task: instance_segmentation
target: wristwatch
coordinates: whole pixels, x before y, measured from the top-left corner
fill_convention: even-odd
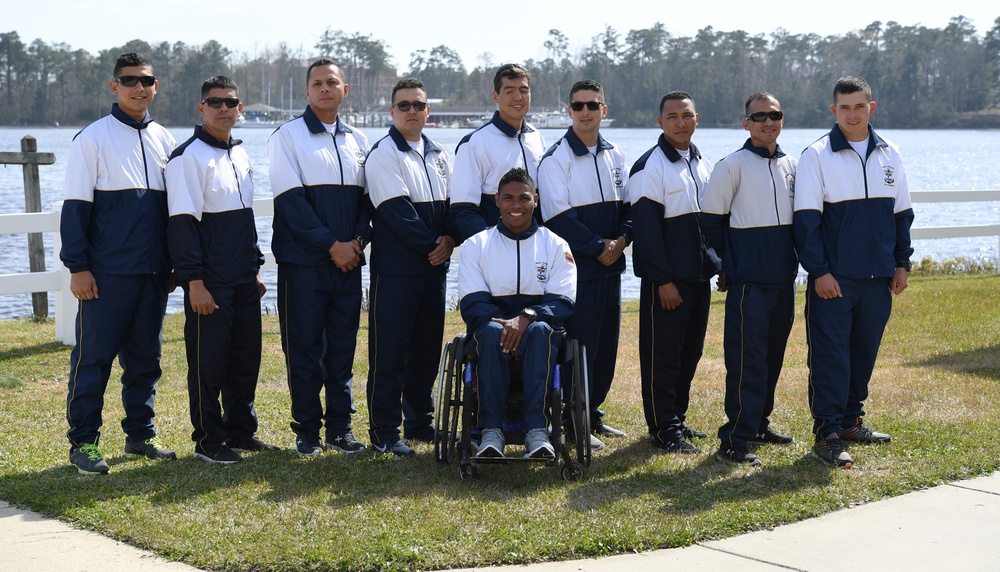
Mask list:
[[[899,268],[904,268],[907,272],[911,272],[912,270],[912,263],[908,260],[904,261],[897,261],[896,263],[896,267]]]
[[[523,308],[520,313],[520,316],[524,316],[533,322],[537,319],[537,313],[534,309],[530,307]]]
[[[357,235],[353,238],[358,242],[360,248],[363,250],[366,246],[366,242],[362,237],[361,235]]]

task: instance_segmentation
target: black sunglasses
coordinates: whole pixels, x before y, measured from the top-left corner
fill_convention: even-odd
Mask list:
[[[120,76],[113,79],[117,82],[127,87],[134,87],[137,83],[141,83],[145,87],[149,87],[153,85],[156,80],[155,76]]]
[[[402,112],[408,112],[412,106],[412,108],[417,111],[424,111],[427,107],[427,102],[419,101],[410,102],[408,101],[402,101],[395,104],[396,107]]]
[[[226,107],[230,109],[236,108],[240,103],[240,99],[236,98],[228,98],[210,97],[203,100],[201,103],[206,104],[212,108],[220,108],[224,102]]]
[[[763,122],[769,119],[776,122],[781,120],[783,117],[783,111],[771,111],[769,112],[757,112],[747,115],[746,118],[753,122]]]
[[[593,101],[587,102],[581,102],[577,101],[570,104],[571,109],[578,112],[583,110],[585,106],[589,111],[596,111],[600,109],[603,104],[602,102]]]

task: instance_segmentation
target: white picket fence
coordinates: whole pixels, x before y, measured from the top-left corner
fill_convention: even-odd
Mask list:
[[[57,261],[59,269],[43,272],[0,275],[0,295],[40,292],[53,292],[55,297],[55,314],[56,340],[69,345],[75,344],[74,322],[77,310],[77,302],[70,292],[70,272]],[[24,214],[0,214],[0,234],[54,233],[53,248],[56,254],[62,249],[59,231],[60,210],[63,203],[57,202],[52,212]],[[998,253],[1000,253],[1000,221],[994,224],[938,227],[914,227],[911,232],[912,239],[936,239],[992,236],[998,238]],[[911,198],[914,203],[993,202],[1000,202],[1000,190],[978,190],[974,191],[911,191]],[[256,217],[269,217],[273,215],[273,203],[271,199],[255,199],[253,207]],[[270,251],[265,251],[264,269],[276,269],[276,264]]]

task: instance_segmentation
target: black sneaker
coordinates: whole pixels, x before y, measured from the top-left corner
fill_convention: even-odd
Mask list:
[[[239,452],[257,452],[278,450],[281,449],[277,446],[264,442],[255,435],[253,435],[249,439],[230,442],[226,443],[232,449]]]
[[[427,425],[418,429],[410,430],[404,429],[404,439],[414,441],[429,443],[434,443],[435,429],[433,425]]]
[[[596,435],[600,436],[621,437],[627,437],[626,433],[602,422],[601,422],[593,426],[592,432]]]
[[[656,438],[651,436],[650,441],[657,453],[674,453],[691,454],[698,453],[702,450],[682,437],[675,441],[671,441],[666,443],[662,443]]]
[[[96,443],[86,443],[79,446],[80,447],[71,448],[69,456],[70,462],[77,467],[79,473],[84,475],[109,474],[109,466],[103,458]]]
[[[166,449],[159,437],[154,436],[144,441],[133,441],[126,437],[124,453],[127,458],[136,459],[145,456],[146,458],[155,460],[162,459],[176,460],[177,456],[173,451]]]
[[[891,442],[891,438],[888,434],[877,432],[864,425],[860,418],[854,426],[847,429],[843,429],[840,434],[842,440],[859,443],[874,444],[887,444]]]
[[[831,433],[824,438],[817,439],[813,448],[813,453],[824,463],[838,467],[848,469],[852,468],[853,464],[853,460],[848,453],[844,450],[842,441],[839,435],[835,433]]]
[[[785,445],[794,443],[794,438],[788,435],[782,434],[775,431],[769,428],[762,432],[757,434],[748,441],[752,443]]]
[[[697,430],[685,425],[682,425],[681,432],[685,439],[700,438],[698,439],[706,438],[707,434],[701,431]]]
[[[334,450],[342,453],[351,454],[365,451],[366,447],[362,443],[357,440],[351,431],[335,435],[333,439],[326,442],[326,448]]]
[[[390,454],[398,457],[402,457],[406,458],[415,456],[416,452],[402,441],[403,440],[398,440],[378,446],[373,444],[373,448],[377,453],[384,454]]]
[[[744,449],[732,447],[720,447],[717,457],[723,460],[736,464],[751,466],[757,466],[761,465],[760,458]]]
[[[196,446],[193,457],[211,463],[227,465],[241,462],[243,459],[239,454],[227,445],[223,444],[219,449],[212,451],[206,451],[200,447]]]
[[[323,451],[323,447],[318,437],[307,437],[299,436],[296,441],[296,451],[298,455],[306,457],[312,457],[320,455]]]

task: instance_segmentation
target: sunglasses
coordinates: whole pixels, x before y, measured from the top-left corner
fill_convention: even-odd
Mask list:
[[[769,119],[776,122],[781,120],[783,117],[783,111],[771,111],[769,112],[757,112],[747,115],[746,118],[753,122],[763,122]]]
[[[578,112],[583,110],[585,106],[589,111],[597,111],[603,106],[602,102],[593,101],[587,102],[581,102],[577,101],[570,104],[571,109]]]
[[[410,102],[408,101],[402,101],[395,104],[396,107],[402,112],[408,112],[412,108],[417,111],[424,111],[428,106],[427,102],[419,101]]]
[[[116,82],[127,87],[134,87],[137,83],[141,83],[145,87],[149,87],[153,85],[156,80],[155,76],[122,76],[114,78]]]
[[[228,98],[210,97],[203,100],[201,103],[206,104],[212,108],[220,108],[223,103],[230,109],[236,108],[240,103],[240,99],[236,98]]]

